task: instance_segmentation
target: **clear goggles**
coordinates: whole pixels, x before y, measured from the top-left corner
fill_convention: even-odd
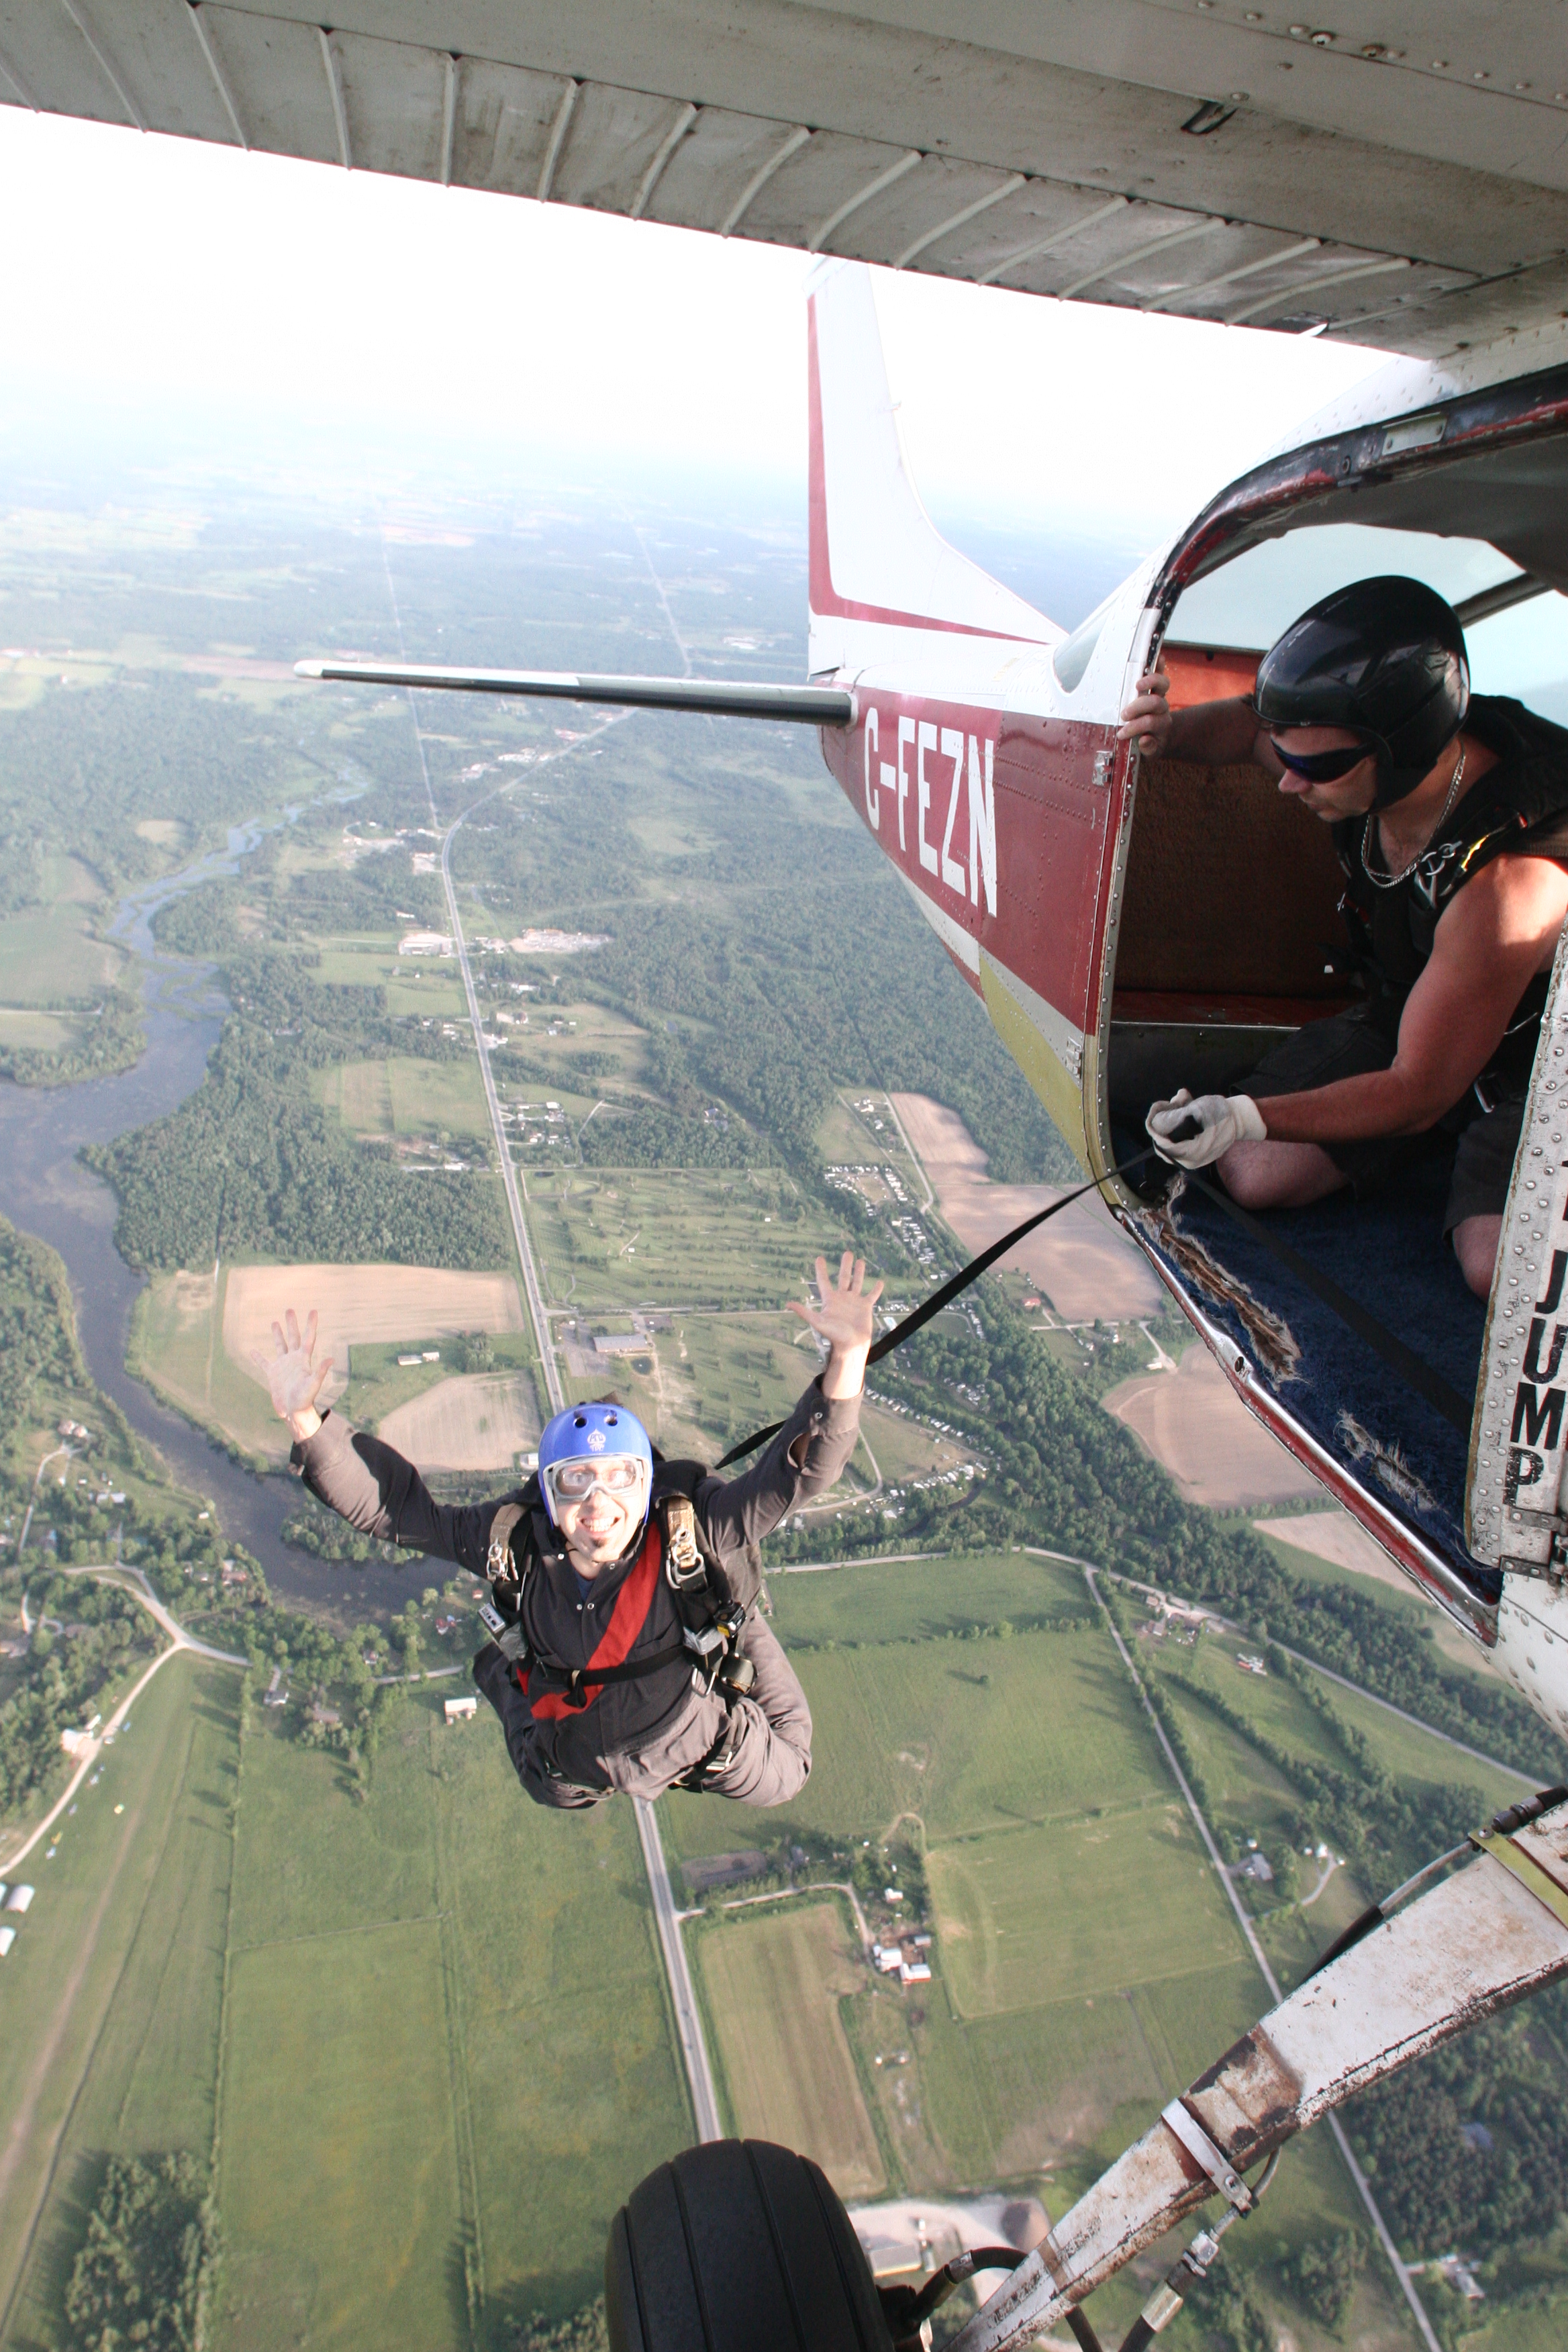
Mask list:
[[[583,1502],[598,1486],[615,1497],[630,1499],[639,1494],[644,1485],[647,1465],[636,1455],[576,1456],[550,1465],[542,1475],[552,1500],[557,1504]]]

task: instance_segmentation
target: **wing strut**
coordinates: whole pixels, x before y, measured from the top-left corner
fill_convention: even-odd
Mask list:
[[[1231,2219],[1247,2191],[1238,2175],[1358,2090],[1568,1971],[1568,1805],[1554,1789],[1497,1817],[1490,1832],[1474,1834],[1475,1859],[1439,1886],[1386,1916],[1428,1873],[1387,1900],[1366,1933],[1311,1977],[1208,2070],[1047,2233],[1044,2241],[952,2339],[951,2352],[1008,2352],[1027,2343],[1218,2189],[1231,2200]],[[1123,2346],[1144,2346],[1179,2310],[1185,2283],[1172,2273]],[[1200,2236],[1186,2265],[1195,2278],[1206,2269],[1211,2251]]]
[[[846,730],[854,724],[857,709],[855,694],[845,688],[722,680],[460,668],[315,659],[296,663],[295,675],[309,679],[546,698],[756,719]]]

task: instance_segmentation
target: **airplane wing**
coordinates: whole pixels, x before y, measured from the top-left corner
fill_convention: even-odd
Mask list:
[[[1219,0],[1053,0],[1029,8],[947,1],[653,0],[634,9],[614,0],[344,0],[330,27],[286,7],[185,0],[0,0],[0,102],[439,183],[513,194],[1042,294],[1298,332],[1325,331],[1434,359],[1559,322],[1568,230],[1568,81],[1558,0],[1517,0],[1506,10],[1440,0],[1344,0],[1327,26]]]

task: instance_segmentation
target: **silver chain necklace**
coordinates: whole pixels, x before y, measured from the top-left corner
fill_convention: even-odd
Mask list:
[[[1426,839],[1398,873],[1374,870],[1367,853],[1378,815],[1375,811],[1369,814],[1363,830],[1361,849],[1361,860],[1366,878],[1378,889],[1392,889],[1408,878],[1442,828],[1457,801],[1465,771],[1467,752],[1463,744],[1447,797],[1437,818]]]

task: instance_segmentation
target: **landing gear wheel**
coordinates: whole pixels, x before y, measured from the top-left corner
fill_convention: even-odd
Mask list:
[[[644,2179],[612,2221],[605,2270],[611,2352],[893,2352],[868,2264],[841,2201],[816,2163],[782,2147],[761,2141],[724,2140],[687,2150]]]

